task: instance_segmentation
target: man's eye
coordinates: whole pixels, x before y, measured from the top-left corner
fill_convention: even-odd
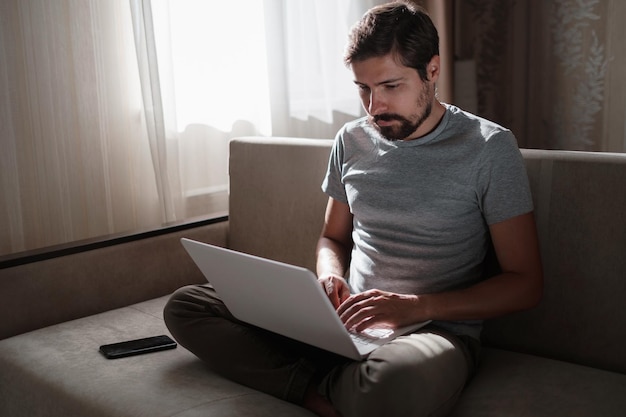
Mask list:
[[[398,86],[398,84],[387,84],[385,85],[386,89],[391,90],[396,89]]]

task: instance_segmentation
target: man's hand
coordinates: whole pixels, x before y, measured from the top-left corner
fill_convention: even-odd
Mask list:
[[[350,292],[349,287],[345,279],[334,275],[326,275],[318,278],[318,282],[319,281],[330,300],[332,304],[336,309],[350,296]]]
[[[398,294],[374,289],[350,297],[340,305],[337,311],[342,321],[348,329],[356,331],[362,331],[370,327],[382,327],[397,328],[417,322],[427,320],[427,317],[419,317],[423,314],[423,309],[419,307],[419,296],[411,295]]]

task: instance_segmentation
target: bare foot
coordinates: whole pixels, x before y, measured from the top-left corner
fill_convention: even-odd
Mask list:
[[[319,394],[313,383],[308,388],[304,399],[303,406],[317,415],[321,417],[341,417],[341,415],[328,400],[323,396]]]

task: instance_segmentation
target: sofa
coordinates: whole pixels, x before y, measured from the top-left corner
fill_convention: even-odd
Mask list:
[[[110,361],[98,352],[99,345],[167,333],[161,314],[169,293],[182,285],[206,281],[178,242],[182,236],[314,269],[314,248],[320,231],[326,199],[320,188],[332,140],[246,137],[230,141],[230,205],[228,217],[134,236],[128,236],[24,257],[0,259],[0,416],[170,417],[215,416],[312,416],[306,410],[229,381],[216,374],[183,347]],[[523,149],[534,200],[545,274],[545,291],[541,303],[534,309],[487,321],[482,336],[484,344],[479,370],[467,387],[451,415],[496,417],[621,416],[626,414],[626,253],[626,154],[613,154]]]

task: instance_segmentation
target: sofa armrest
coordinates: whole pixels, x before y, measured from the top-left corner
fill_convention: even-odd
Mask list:
[[[188,237],[223,246],[227,243],[228,221],[221,222],[95,248],[88,250],[0,269],[0,315],[2,319],[0,327],[0,339],[59,323],[125,306],[167,294],[183,285],[195,282],[204,282],[204,278],[180,243],[180,237]]]

